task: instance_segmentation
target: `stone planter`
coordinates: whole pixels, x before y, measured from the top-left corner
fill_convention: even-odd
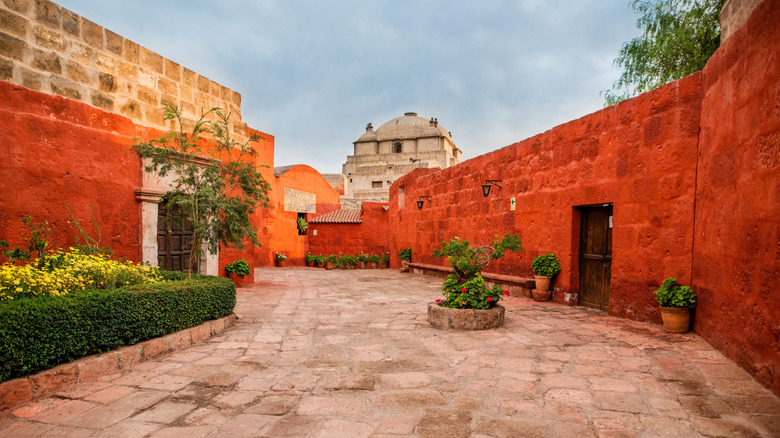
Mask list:
[[[549,301],[551,296],[552,292],[548,290],[541,290],[536,289],[532,290],[532,297],[535,301],[542,302]]]
[[[485,310],[473,309],[457,309],[442,307],[437,303],[433,302],[428,304],[428,321],[432,326],[443,329],[468,330],[485,330],[500,327],[504,321],[505,308],[501,305],[497,305],[490,309]]]
[[[402,260],[402,266],[400,270],[400,272],[401,272],[405,273],[410,272],[409,262],[404,260]]]

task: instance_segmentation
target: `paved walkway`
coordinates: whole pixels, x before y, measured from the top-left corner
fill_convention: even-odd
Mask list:
[[[310,268],[258,269],[254,286],[238,291],[238,325],[215,339],[137,365],[124,372],[66,388],[56,395],[0,414],[0,437],[90,437],[340,437],[613,437],[780,436],[780,401],[696,335],[668,335],[659,326],[617,319],[590,310],[515,298],[503,300],[507,308],[505,327],[485,332],[443,331],[431,328],[426,321],[426,303],[440,297],[438,279],[386,270],[327,271]]]

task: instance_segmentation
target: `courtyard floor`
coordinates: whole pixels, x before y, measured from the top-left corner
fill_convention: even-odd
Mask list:
[[[507,312],[503,328],[478,333],[435,330],[427,323],[426,303],[440,297],[441,279],[386,270],[328,271],[311,268],[274,268],[256,270],[256,285],[238,290],[238,324],[223,335],[101,378],[65,388],[56,395],[0,413],[0,436],[9,437],[232,437],[562,437],[674,437],[718,436],[729,437],[780,437],[780,401],[696,334],[669,335],[656,325],[617,319],[597,311],[517,298],[504,299]]]

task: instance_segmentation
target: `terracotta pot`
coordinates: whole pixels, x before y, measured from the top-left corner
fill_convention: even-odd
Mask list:
[[[551,296],[552,292],[548,290],[543,291],[541,290],[535,289],[533,290],[532,291],[532,296],[535,301],[542,302],[549,301]]]
[[[670,333],[688,333],[690,326],[690,309],[686,307],[660,307],[664,330]]]
[[[550,277],[542,276],[535,276],[536,289],[540,291],[549,291],[550,289],[551,280]]]
[[[319,268],[323,268],[324,266],[324,262],[316,262],[316,267]]]
[[[367,267],[367,263],[365,262],[359,262],[359,269],[366,269]]]
[[[334,269],[334,262],[325,262],[325,266],[324,266],[326,270],[330,270]]]
[[[286,260],[278,260],[276,261],[277,267],[284,267],[286,262]]]
[[[309,261],[311,262],[307,262],[307,266],[310,267],[315,267],[316,263],[317,262]]]
[[[373,262],[369,262],[367,266],[368,266],[368,269],[377,269],[377,263]]]

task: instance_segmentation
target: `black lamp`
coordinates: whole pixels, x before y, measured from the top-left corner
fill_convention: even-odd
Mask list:
[[[431,197],[429,196],[420,196],[419,200],[417,201],[416,202],[419,210],[420,209],[421,210],[422,209],[424,204],[424,200],[429,200],[427,201],[431,202]]]
[[[502,187],[496,183],[501,182],[503,181],[501,180],[487,180],[486,179],[485,184],[481,185],[484,197],[486,197],[490,194],[491,185],[494,185],[500,188]]]

